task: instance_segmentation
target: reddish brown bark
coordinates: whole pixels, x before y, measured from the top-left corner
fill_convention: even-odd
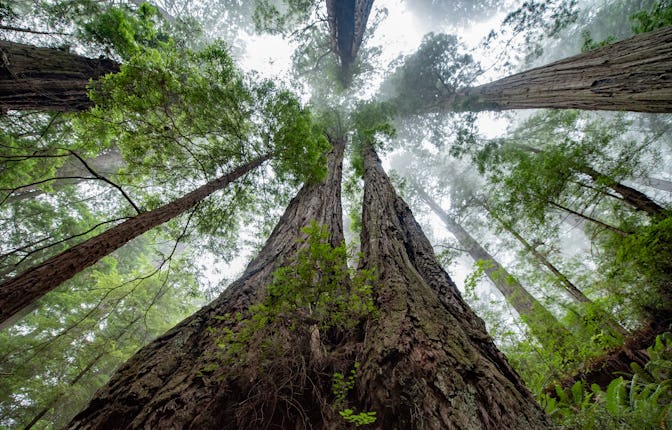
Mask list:
[[[376,290],[379,315],[369,326],[361,359],[361,375],[357,381],[362,409],[378,413],[375,428],[470,429],[545,429],[553,426],[487,334],[483,323],[464,302],[454,284],[438,263],[431,247],[408,207],[396,194],[372,149],[364,154],[365,178],[363,221],[361,240],[363,254],[362,267],[375,271],[379,278]]]
[[[343,239],[341,213],[340,186],[344,143],[336,143],[329,157],[329,174],[325,183],[305,186],[292,201],[259,254],[248,266],[242,276],[217,299],[141,350],[117,371],[108,384],[99,391],[88,407],[74,418],[69,427],[73,429],[127,428],[226,429],[255,428],[278,428],[285,429],[306,428],[321,428],[323,417],[320,404],[312,397],[313,389],[331,393],[331,374],[311,375],[313,379],[304,380],[301,373],[291,374],[296,368],[285,366],[287,357],[276,357],[278,362],[266,376],[254,372],[252,362],[228,364],[217,361],[216,331],[230,325],[220,317],[227,314],[245,313],[249,306],[260,301],[272,279],[274,270],[286,264],[303,245],[296,239],[302,235],[301,230],[313,221],[329,227],[331,245],[340,245]],[[289,375],[293,380],[282,379],[288,385],[269,388],[263,393],[256,391],[267,376],[274,381]],[[298,347],[293,363],[310,361],[311,352]],[[203,375],[204,367],[215,363],[218,369]],[[267,396],[268,401],[254,402],[259,396]],[[318,379],[327,379],[326,386]]]
[[[541,108],[657,112],[672,112],[672,27],[666,27],[540,67],[503,78],[494,82],[461,91],[457,96],[443,100],[443,107],[464,110],[495,110]]]
[[[39,47],[6,41],[0,41],[0,110],[4,112],[11,110],[29,110],[80,111],[93,106],[87,95],[87,86],[91,80],[96,80],[105,74],[119,72],[119,64],[106,58],[91,59],[57,49]]]
[[[350,69],[355,60],[361,44],[366,27],[373,0],[327,0],[326,3],[328,16],[328,20],[332,42],[332,49],[339,59],[341,67],[341,71],[343,75],[347,75],[350,71]]]
[[[215,180],[208,183],[172,202],[151,211],[140,214],[98,235],[78,244],[5,282],[0,285],[0,328],[10,326],[12,317],[33,302],[75,275],[133,239],[192,208],[206,197],[215,192],[259,166],[271,156],[267,155],[256,159]]]

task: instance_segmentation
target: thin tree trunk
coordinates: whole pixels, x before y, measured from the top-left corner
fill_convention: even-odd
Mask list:
[[[75,185],[87,181],[91,174],[81,162],[73,157],[69,159],[60,167],[56,171],[51,187],[57,189],[65,185]],[[92,168],[98,174],[106,177],[115,174],[125,165],[118,148],[113,149],[90,159],[85,160],[88,166]],[[36,185],[30,185],[18,189],[11,195],[5,199],[5,203],[12,203],[34,198],[46,193]]]
[[[58,49],[38,47],[7,41],[0,41],[0,111],[5,112],[9,110],[47,110],[72,112],[85,110],[92,106],[87,94],[87,86],[90,80],[96,80],[105,74],[119,72],[119,64],[106,58],[93,59],[80,56]]]
[[[286,387],[278,386],[265,392],[268,402],[256,404],[252,394],[263,377],[275,377],[272,371],[267,375],[250,375],[249,368],[253,363],[225,363],[218,360],[217,333],[231,326],[223,316],[245,313],[252,304],[259,303],[272,280],[275,269],[286,264],[303,245],[296,240],[304,234],[300,231],[313,221],[329,227],[331,245],[338,246],[343,240],[340,188],[344,143],[336,142],[329,158],[329,174],[325,183],[304,186],[290,204],[261,251],[247,267],[243,275],[218,298],[139,351],[117,371],[108,384],[99,391],[86,409],[75,417],[68,428],[73,429],[126,428],[149,428],[234,429],[245,428],[244,423],[260,418],[252,428],[275,428],[288,429],[321,427],[321,405],[311,396],[313,388],[331,391],[331,374],[326,374],[326,385],[317,379],[306,381],[301,373],[291,375],[293,379]],[[295,360],[308,360],[305,351],[298,351]],[[316,416],[307,416],[297,413],[298,407]],[[213,364],[217,368],[209,372],[205,369]],[[277,367],[278,373],[292,370]],[[248,404],[259,407],[250,411]]]
[[[549,347],[553,347],[559,341],[564,341],[572,336],[548,310],[531,295],[514,276],[510,274],[460,225],[454,220],[420,187],[416,185],[415,190],[422,199],[444,223],[446,227],[454,236],[475,262],[482,261],[486,264],[484,271],[490,280],[528,325],[531,331],[539,341]]]
[[[13,322],[13,316],[19,313],[22,309],[105,256],[119,248],[129,241],[196,206],[202,200],[214,192],[224,188],[230,183],[256,168],[269,159],[271,155],[264,155],[206,184],[168,204],[136,216],[55,256],[9,280],[0,285],[0,329],[7,327]]]
[[[504,78],[494,82],[461,91],[455,96],[441,101],[444,107],[463,110],[492,110],[546,108],[650,112],[672,112],[672,26],[635,36],[626,40]]]
[[[588,166],[580,167],[579,171],[588,175],[596,182],[601,182],[622,196],[623,201],[630,205],[637,210],[645,212],[653,218],[659,218],[665,215],[666,210],[643,193],[631,187],[627,186],[604,175]]]
[[[341,76],[345,78],[351,73],[351,68],[357,56],[366,28],[373,0],[326,0],[326,4],[329,28],[331,33],[332,51],[338,56],[341,68]]]
[[[590,304],[594,306],[593,302],[580,290],[553,264],[547,259],[545,255],[540,252],[516,231],[510,223],[506,222],[494,214],[486,207],[485,208],[492,217],[499,222],[502,227],[511,234],[522,244],[524,248],[534,256],[538,262],[549,270],[556,278],[567,292],[576,302]],[[610,316],[601,311],[601,316],[610,330],[619,335],[626,336],[630,333]]]
[[[665,209],[652,200],[643,193],[609,177],[587,165],[575,165],[575,170],[588,176],[596,183],[600,182],[614,191],[621,196],[621,200],[630,205],[637,210],[645,212],[653,218],[659,218],[665,214]],[[544,151],[529,145],[521,144],[515,144],[516,147],[535,154],[543,155]],[[618,197],[607,193],[604,193],[612,197]]]
[[[557,208],[581,219],[587,221],[604,228],[615,233],[624,237],[626,237],[631,234],[618,228],[608,224],[579,212],[573,210],[569,208],[555,202],[549,200],[548,204]]]
[[[361,407],[365,410],[377,412],[376,429],[546,429],[553,426],[487,334],[483,323],[464,302],[453,282],[439,264],[430,245],[406,204],[397,196],[373,149],[366,149],[364,156],[365,186],[361,240],[363,256],[360,267],[375,271],[379,279],[375,284],[379,316],[369,324],[356,383]]]

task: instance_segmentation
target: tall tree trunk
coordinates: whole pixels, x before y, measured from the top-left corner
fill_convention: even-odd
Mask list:
[[[38,265],[31,268],[0,285],[0,330],[12,324],[14,315],[20,314],[21,310],[59,285],[131,240],[192,208],[209,195],[225,187],[230,183],[256,168],[269,159],[270,154],[258,158],[206,184],[168,204],[136,216],[98,235],[70,248]]]
[[[359,399],[363,408],[378,412],[375,428],[434,429],[545,429],[553,426],[487,334],[483,323],[464,302],[453,282],[439,264],[430,245],[406,204],[397,196],[374,151],[367,148],[364,155],[365,186],[361,240],[363,256],[360,267],[375,271],[379,279],[376,284],[378,316],[368,327],[357,382]]]
[[[482,261],[486,264],[484,271],[491,281],[528,325],[532,333],[543,343],[550,347],[571,337],[570,333],[565,329],[553,315],[524,288],[516,278],[507,272],[501,264],[491,255],[458,223],[453,219],[420,187],[416,185],[415,190],[422,199],[444,223],[446,227],[466,250],[475,262]]]
[[[654,218],[662,217],[665,213],[665,209],[652,200],[643,193],[618,181],[617,181],[585,164],[575,165],[575,170],[588,176],[596,183],[601,183],[619,194],[624,202],[632,206],[634,209],[645,212]],[[515,144],[516,147],[535,154],[543,155],[544,151],[529,145],[521,144]]]
[[[301,229],[313,221],[328,226],[332,246],[340,245],[343,239],[340,183],[344,142],[335,142],[333,151],[329,156],[329,174],[325,183],[305,186],[291,202],[263,248],[241,276],[218,298],[142,349],[117,371],[108,384],[100,390],[85,410],[78,414],[68,426],[72,429],[125,428],[164,428],[221,429],[258,428],[296,429],[302,424],[320,428],[322,406],[312,395],[314,389],[331,390],[331,374],[326,375],[326,388],[321,385],[317,375],[309,382],[298,371],[284,387],[279,385],[262,394],[255,390],[265,375],[250,375],[249,366],[254,363],[225,363],[217,361],[217,333],[231,325],[223,316],[246,312],[251,305],[261,301],[276,269],[286,264],[304,244],[296,241],[302,234]],[[295,360],[305,363],[310,359],[303,350],[296,352]],[[278,367],[267,376],[271,378],[294,369]],[[267,396],[268,403],[254,403],[255,396]],[[204,369],[214,364],[218,368],[210,373]],[[248,424],[256,419],[256,426]],[[250,410],[248,405],[259,408]]]
[[[341,68],[341,77],[347,77],[351,72],[351,67],[357,56],[366,28],[373,0],[326,0],[326,4],[333,51],[338,56]]]
[[[531,244],[509,223],[497,216],[486,206],[484,207],[494,219],[498,221],[502,227],[517,239],[525,249],[533,255],[537,262],[548,269],[553,274],[563,287],[568,294],[577,302],[587,304],[594,306],[594,303],[580,290],[552,263],[548,259],[545,255],[540,252]],[[629,332],[615,320],[611,317],[602,311],[600,313],[607,327],[615,334],[623,336],[627,336]]]
[[[453,97],[441,101],[444,107],[463,110],[492,110],[546,108],[651,112],[672,112],[672,27],[666,27],[540,67],[520,73],[480,86],[463,90]]]
[[[90,80],[96,80],[105,74],[119,72],[119,64],[111,60],[103,58],[93,59],[80,56],[58,49],[38,47],[7,41],[0,41],[0,111],[5,112],[9,110],[47,110],[72,112],[85,110],[92,106],[87,94],[87,86]]]

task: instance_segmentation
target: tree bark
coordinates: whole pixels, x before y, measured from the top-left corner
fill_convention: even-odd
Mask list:
[[[343,76],[348,75],[358,53],[366,28],[373,0],[327,0],[326,3],[332,43],[332,50],[338,56],[341,67],[341,72]]]
[[[443,100],[441,104],[444,108],[463,110],[496,110],[542,108],[651,112],[657,113],[672,112],[672,27],[665,27],[660,29],[540,67],[520,73],[480,86],[463,90],[454,96]]]
[[[85,110],[93,106],[87,95],[87,86],[91,80],[96,80],[105,74],[119,72],[119,64],[106,58],[92,59],[77,55],[58,49],[38,47],[7,41],[0,41],[0,111],[5,112],[12,110],[45,110],[75,112]]]
[[[74,418],[68,428],[73,429],[126,428],[225,429],[254,428],[268,428],[295,429],[302,423],[310,428],[321,428],[321,408],[311,396],[313,389],[331,390],[331,374],[326,374],[326,387],[319,380],[303,381],[298,374],[293,376],[296,381],[288,387],[294,391],[287,394],[280,385],[266,393],[270,400],[260,405],[257,410],[246,408],[248,404],[255,404],[251,397],[263,375],[250,375],[248,363],[224,364],[213,374],[202,374],[203,368],[216,361],[217,343],[212,333],[228,326],[222,316],[246,312],[250,305],[259,303],[272,280],[275,269],[286,264],[303,245],[295,239],[302,235],[301,229],[313,221],[329,227],[331,245],[338,246],[343,240],[341,198],[341,177],[344,142],[335,142],[333,151],[329,156],[329,174],[325,183],[304,186],[290,204],[261,251],[250,263],[241,277],[236,281],[218,298],[141,350],[117,371],[108,384],[99,391],[88,407]],[[308,360],[305,351],[297,351],[296,360]],[[291,404],[278,399],[285,395],[292,395]],[[299,406],[307,412],[303,415],[296,411]],[[292,370],[277,367],[278,373]]]
[[[0,329],[7,327],[13,322],[13,316],[45,294],[131,240],[192,208],[209,195],[225,187],[230,183],[256,168],[269,159],[270,154],[258,158],[204,185],[176,200],[151,211],[140,214],[47,260],[40,264],[31,268],[0,285]]]
[[[466,250],[475,262],[482,261],[486,264],[484,272],[509,303],[523,319],[537,339],[543,344],[550,348],[557,348],[557,342],[567,339],[572,336],[548,310],[531,295],[520,283],[515,277],[510,274],[460,225],[454,220],[420,187],[416,185],[415,189],[420,197],[444,223],[446,227]]]
[[[376,291],[379,315],[368,327],[357,384],[362,409],[378,412],[375,428],[442,429],[542,429],[553,426],[487,334],[483,323],[464,302],[453,282],[438,263],[431,247],[408,207],[396,194],[373,149],[365,149],[364,160],[365,188],[361,240],[363,256],[361,268],[375,271],[377,276]]]

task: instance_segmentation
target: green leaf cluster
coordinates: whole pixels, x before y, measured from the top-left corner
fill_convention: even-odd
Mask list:
[[[647,349],[650,359],[644,368],[633,362],[632,366],[633,374],[627,378],[622,376],[612,380],[604,391],[596,383],[589,387],[582,381],[578,381],[569,389],[556,388],[555,396],[545,394],[541,396],[541,402],[547,412],[565,428],[587,430],[608,428],[619,429],[657,429],[672,427],[672,334],[666,333],[657,337],[654,345]]]
[[[245,360],[252,344],[259,341],[260,333],[265,333],[261,342],[261,356],[270,358],[278,354],[275,349],[284,347],[273,343],[274,333],[279,327],[287,327],[292,331],[315,325],[322,333],[331,330],[343,333],[353,330],[365,320],[376,316],[377,312],[373,299],[373,285],[374,275],[369,271],[355,271],[347,267],[347,258],[345,244],[335,247],[329,241],[329,229],[313,222],[302,230],[306,237],[299,239],[301,248],[291,263],[276,270],[263,302],[250,307],[247,317],[240,313],[219,317],[228,324],[225,328],[211,329],[218,347],[222,350],[219,359],[228,362],[241,362]]]
[[[353,424],[357,427],[373,423],[377,420],[375,411],[355,413],[353,409],[347,407],[347,402],[346,398],[349,392],[353,390],[356,382],[358,369],[360,365],[359,362],[355,362],[347,377],[338,372],[334,373],[332,377],[332,391],[335,397],[334,408],[338,410],[339,415],[348,423]]]

